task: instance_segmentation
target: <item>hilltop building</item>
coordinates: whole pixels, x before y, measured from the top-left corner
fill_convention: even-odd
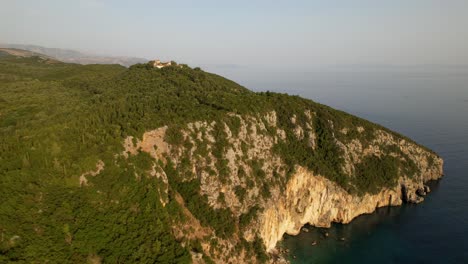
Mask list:
[[[173,64],[170,62],[162,62],[158,59],[159,60],[152,61],[153,65],[153,67],[160,69],[164,67],[170,66]]]

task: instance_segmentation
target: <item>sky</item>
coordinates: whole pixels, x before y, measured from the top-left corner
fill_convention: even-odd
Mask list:
[[[307,68],[331,65],[468,65],[468,0],[310,0],[306,1],[246,0],[227,1],[215,0],[182,1],[138,0],[127,1],[117,0],[0,0],[0,43],[31,44],[51,47],[72,49],[106,55],[169,59],[192,65],[217,65],[221,67],[236,67]]]

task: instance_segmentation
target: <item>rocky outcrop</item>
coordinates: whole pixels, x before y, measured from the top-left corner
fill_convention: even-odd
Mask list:
[[[260,218],[260,234],[263,239],[268,251],[273,250],[277,242],[286,234],[295,235],[299,233],[302,226],[308,224],[319,227],[328,227],[333,223],[348,223],[359,215],[371,213],[378,207],[400,205],[404,202],[418,203],[422,201],[425,194],[424,189],[429,189],[424,183],[442,176],[442,160],[438,159],[439,169],[430,172],[434,173],[421,176],[421,181],[402,178],[394,189],[385,189],[376,195],[353,196],[334,183],[320,175],[316,175],[304,168],[298,168],[288,183],[284,195],[270,204]]]
[[[155,160],[163,162],[155,162],[150,175],[160,179],[163,187],[159,190],[166,198],[161,201],[163,205],[167,204],[168,179],[161,164],[171,161],[187,182],[197,178],[200,182],[200,195],[206,196],[209,205],[215,209],[228,208],[236,220],[247,214],[255,207],[261,209],[235,237],[228,239],[216,238],[218,244],[225,245],[217,252],[224,252],[224,259],[212,253],[210,257],[221,262],[228,258],[235,262],[251,262],[241,257],[234,257],[234,244],[240,243],[241,237],[247,241],[252,241],[258,236],[262,239],[268,252],[272,252],[285,233],[293,235],[299,233],[302,226],[306,224],[321,227],[328,227],[333,223],[348,223],[361,214],[371,213],[378,207],[400,205],[405,202],[419,203],[430,190],[424,183],[441,177],[443,161],[437,155],[410,141],[382,129],[358,126],[334,128],[338,125],[329,120],[334,142],[341,151],[343,156],[342,173],[348,177],[356,177],[356,166],[364,161],[367,156],[377,157],[390,156],[398,159],[403,164],[413,164],[413,174],[400,166],[398,170],[399,177],[391,188],[383,188],[376,193],[367,193],[359,195],[350,193],[323,175],[319,175],[307,168],[296,165],[293,175],[287,175],[287,166],[281,154],[273,150],[278,143],[286,143],[292,137],[305,143],[310,152],[316,151],[318,136],[315,129],[316,113],[306,109],[301,120],[297,115],[293,115],[288,119],[290,131],[285,131],[285,126],[280,126],[276,111],[254,116],[245,116],[229,113],[224,121],[198,121],[188,124],[180,131],[183,143],[171,146],[166,140],[168,129],[167,125],[145,133],[141,140],[129,137],[125,140],[123,156],[135,155],[140,151],[148,152]],[[178,229],[179,239],[193,239]],[[345,135],[354,133],[354,138],[339,137],[339,133]],[[210,248],[211,242],[202,242],[203,247]],[[372,132],[372,137],[364,138],[363,134]],[[216,239],[214,234],[210,240]]]
[[[88,176],[93,176],[93,177],[99,174],[103,170],[105,165],[103,161],[101,160],[99,160],[96,164],[96,169],[93,171],[86,172],[81,175],[80,174],[79,181],[80,187],[89,185],[88,184],[88,179],[85,177]]]

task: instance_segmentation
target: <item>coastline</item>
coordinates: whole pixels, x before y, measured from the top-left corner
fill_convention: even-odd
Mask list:
[[[388,205],[376,208],[371,212],[358,215],[346,223],[340,222],[333,222],[328,226],[314,226],[307,223],[301,227],[297,233],[293,234],[285,233],[281,239],[277,243],[271,253],[273,257],[273,263],[295,263],[296,260],[300,261],[302,257],[294,252],[295,247],[307,248],[317,254],[321,255],[320,251],[327,252],[331,250],[336,250],[336,246],[343,247],[349,247],[363,236],[367,236],[374,233],[381,225],[389,222],[393,222],[404,212],[408,210],[413,210],[420,205],[410,202],[404,202],[399,205]],[[424,183],[433,191],[436,191],[444,175],[436,179],[430,179]]]

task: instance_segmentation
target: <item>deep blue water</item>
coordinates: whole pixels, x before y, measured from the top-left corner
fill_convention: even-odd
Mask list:
[[[393,129],[436,151],[445,161],[445,177],[440,181],[431,184],[432,191],[422,204],[380,209],[375,213],[358,217],[348,225],[335,224],[329,229],[310,228],[310,232],[292,236],[286,235],[280,244],[291,251],[291,262],[296,263],[412,263],[468,263],[468,69],[456,67],[414,67],[412,68],[342,69],[292,73],[278,72],[272,75],[262,71],[257,75],[246,76],[241,70],[224,73],[248,87],[257,90],[268,90],[296,94],[351,113]],[[312,241],[316,241],[318,245],[312,246]],[[325,232],[329,233],[328,237],[323,236]]]

